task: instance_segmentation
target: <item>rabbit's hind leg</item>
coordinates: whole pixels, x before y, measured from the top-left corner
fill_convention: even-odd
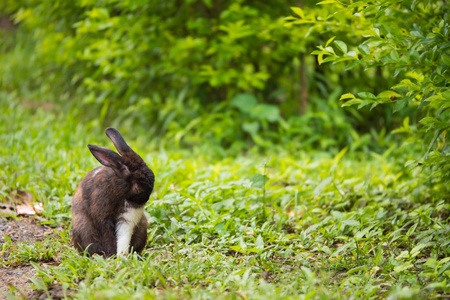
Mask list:
[[[145,216],[142,216],[141,220],[135,228],[131,241],[130,246],[134,249],[132,250],[136,252],[139,254],[141,253],[145,246],[147,241],[147,227],[148,225],[147,220]]]
[[[87,250],[87,253],[91,256],[94,254],[102,255],[105,257],[109,257],[116,254],[116,248],[115,227],[113,222],[109,220],[104,221],[99,224],[94,225],[90,219],[81,215],[83,214],[78,214],[74,220],[73,224],[72,237],[75,246],[79,252],[83,252]]]

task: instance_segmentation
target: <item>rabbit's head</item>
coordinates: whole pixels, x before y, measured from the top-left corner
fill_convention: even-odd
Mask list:
[[[128,202],[138,205],[142,205],[147,202],[154,186],[154,174],[139,155],[129,147],[119,132],[113,128],[107,128],[105,132],[106,134],[112,141],[119,154],[107,148],[94,145],[88,145],[89,149],[95,158],[103,165],[112,169],[117,177],[122,178],[124,183],[127,187],[128,192],[127,199]]]

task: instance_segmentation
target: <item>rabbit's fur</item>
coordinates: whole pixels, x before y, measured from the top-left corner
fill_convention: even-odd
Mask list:
[[[110,149],[93,145],[87,146],[95,158],[103,165],[89,172],[81,182],[72,200],[73,223],[72,228],[72,237],[75,247],[81,252],[87,250],[89,255],[98,254],[108,257],[120,254],[126,254],[131,248],[139,254],[145,246],[147,238],[147,220],[144,214],[144,205],[148,200],[154,185],[154,174],[138,154],[133,151],[126,143],[118,131],[113,128],[108,128],[105,133],[113,142],[120,155]]]

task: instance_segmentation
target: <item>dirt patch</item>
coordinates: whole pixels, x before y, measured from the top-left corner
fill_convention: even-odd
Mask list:
[[[36,218],[27,217],[23,217],[16,220],[6,220],[0,217],[0,243],[6,242],[5,237],[3,236],[7,235],[14,243],[23,242],[28,242],[32,243],[35,242],[44,241],[46,237],[54,234],[52,228],[48,226],[38,225],[39,220]]]
[[[5,236],[9,237],[13,243],[19,243],[23,242],[30,243],[40,242],[44,241],[47,236],[55,235],[51,227],[37,224],[45,220],[38,217],[21,217],[17,219],[7,219],[3,217],[0,217],[0,245],[6,242]],[[0,266],[0,300],[7,299],[5,293],[11,293],[10,286],[12,288],[16,296],[26,299],[37,299],[42,297],[42,292],[33,291],[30,286],[31,282],[29,278],[36,276],[37,272],[35,268],[28,264],[18,265],[20,266]],[[60,292],[56,291],[55,293],[51,293],[52,297],[55,296],[54,299],[58,298]],[[45,298],[47,297],[44,293]]]
[[[30,288],[31,279],[29,279],[37,275],[37,271],[32,265],[24,265],[17,267],[2,267],[0,270],[0,300],[7,300],[6,294],[13,294],[17,297],[25,299],[48,299],[49,297],[46,292],[41,290],[37,291]],[[54,284],[49,286],[48,287],[48,293],[51,299],[62,299],[69,295],[73,292],[68,289],[65,293],[61,285]],[[13,290],[11,292],[10,286]]]
[[[62,286],[57,284],[53,284],[53,285],[48,286],[48,294],[51,296],[49,297],[46,292],[40,291],[34,291],[31,295],[30,299],[45,300],[51,298],[49,299],[57,300],[61,299],[70,298],[72,292],[73,291],[69,289],[65,293]]]
[[[0,269],[0,300],[7,299],[4,293],[10,293],[10,286],[12,286],[16,289],[16,295],[20,294],[21,297],[26,298],[31,298],[32,292],[29,285],[31,281],[29,279],[37,274],[37,271],[30,265],[24,265],[16,267],[11,267],[5,266]]]

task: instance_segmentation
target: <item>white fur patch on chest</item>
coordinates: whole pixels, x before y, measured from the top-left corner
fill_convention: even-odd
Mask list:
[[[144,211],[144,207],[135,208],[131,207],[125,200],[125,212],[120,215],[116,227],[117,254],[118,255],[127,253],[129,249],[132,235],[136,226],[140,221],[143,215]]]

